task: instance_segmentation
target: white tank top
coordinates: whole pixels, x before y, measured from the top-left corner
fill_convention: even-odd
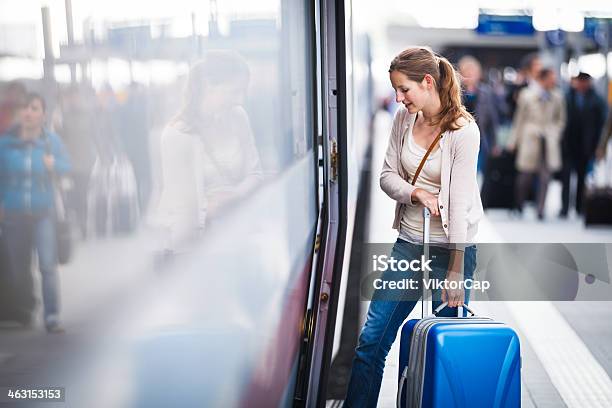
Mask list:
[[[442,157],[439,145],[429,156],[418,177],[415,186],[429,192],[438,197],[441,186],[441,177]],[[409,242],[417,243],[421,244],[423,239],[423,215],[422,217],[423,206],[419,204],[415,206],[404,205],[400,226],[400,238]],[[416,143],[412,133],[414,122],[408,130],[401,154],[401,164],[411,180],[427,150]],[[430,242],[447,244],[449,241],[443,229],[441,217],[431,217],[430,224]]]

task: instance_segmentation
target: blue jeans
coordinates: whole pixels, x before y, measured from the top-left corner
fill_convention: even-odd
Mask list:
[[[401,325],[416,305],[422,289],[418,289],[405,289],[409,292],[404,301],[381,300],[373,300],[370,304],[365,325],[361,332],[352,369],[344,407],[376,407],[380,389],[386,357]],[[450,251],[444,248],[430,246],[431,269],[430,278],[444,280],[447,272],[450,255]],[[393,248],[391,256],[397,260],[403,259],[408,260],[419,259],[422,253],[422,246],[414,244],[398,239]],[[466,247],[464,257],[464,279],[472,278],[476,265],[476,246]],[[441,304],[441,290],[432,290],[432,305],[434,309]],[[458,308],[445,307],[438,315],[443,316],[458,316]],[[408,277],[421,280],[420,273],[406,272]],[[465,304],[469,299],[469,291],[465,290]]]
[[[13,274],[31,274],[31,254],[33,249],[37,251],[39,268],[42,276],[42,293],[45,323],[48,324],[57,320],[59,316],[59,279],[57,265],[57,246],[55,226],[55,221],[52,215],[47,214],[41,215],[9,214],[3,223],[3,229],[11,253]],[[22,296],[32,296],[30,288],[24,288]]]

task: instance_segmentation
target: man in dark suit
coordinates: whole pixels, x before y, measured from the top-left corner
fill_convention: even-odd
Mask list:
[[[605,103],[592,87],[592,77],[588,74],[581,71],[572,81],[572,85],[566,96],[567,123],[562,140],[562,158],[563,162],[562,175],[562,206],[560,217],[567,217],[570,205],[571,179],[571,174],[576,173],[578,178],[575,204],[577,213],[582,213],[582,207],[585,177],[589,161],[593,159],[604,122],[606,113]]]
[[[481,137],[478,161],[478,171],[483,173],[486,166],[487,157],[492,154],[498,154],[499,150],[496,146],[496,134],[499,123],[499,113],[494,92],[490,86],[482,82],[481,83],[482,69],[480,62],[475,58],[467,54],[459,60],[458,64],[463,90],[462,96],[465,107],[474,116],[479,128]]]

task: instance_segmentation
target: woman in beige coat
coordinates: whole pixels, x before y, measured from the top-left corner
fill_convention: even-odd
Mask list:
[[[529,190],[533,184],[533,177],[538,176],[537,210],[539,219],[544,219],[544,207],[548,184],[551,174],[561,168],[561,137],[566,121],[565,107],[562,94],[556,87],[556,75],[551,69],[542,69],[537,78],[537,83],[522,90],[519,96],[509,143],[509,150],[516,150],[516,167],[519,173],[516,185],[516,207],[521,212],[523,204]]]

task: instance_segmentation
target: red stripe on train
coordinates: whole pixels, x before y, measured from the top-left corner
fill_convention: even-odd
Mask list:
[[[289,382],[292,368],[300,346],[303,327],[303,322],[309,282],[309,274],[311,262],[309,261],[302,271],[301,274],[286,300],[273,341],[268,345],[262,358],[258,363],[242,397],[241,408],[254,407],[269,407],[278,406]]]

